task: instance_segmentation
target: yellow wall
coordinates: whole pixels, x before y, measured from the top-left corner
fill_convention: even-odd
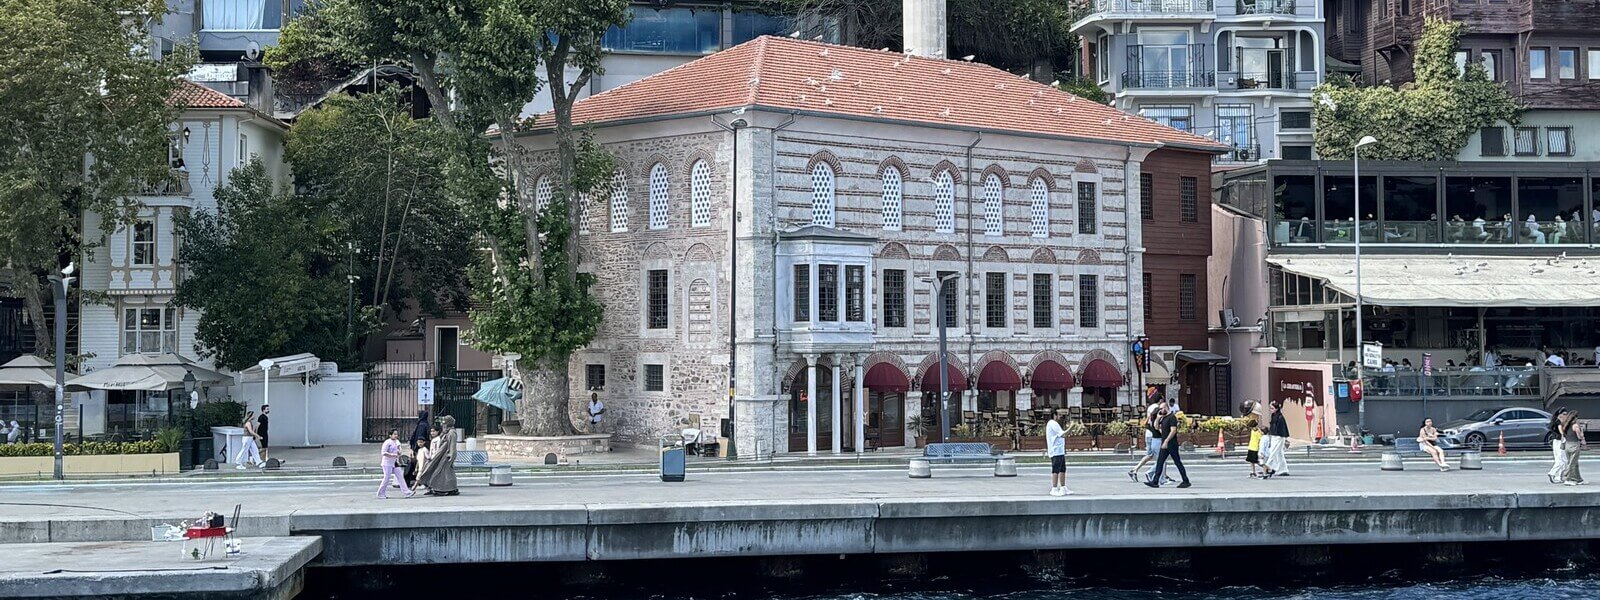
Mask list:
[[[64,471],[70,475],[105,474],[174,473],[180,470],[178,453],[159,454],[109,455],[97,455],[65,456],[64,461]],[[28,475],[53,472],[53,456],[36,457],[0,457],[0,475]]]

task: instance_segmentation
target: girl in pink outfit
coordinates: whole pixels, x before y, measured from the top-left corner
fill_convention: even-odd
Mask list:
[[[400,451],[399,436],[399,430],[391,430],[388,439],[382,444],[382,465],[384,476],[377,492],[377,497],[382,500],[387,498],[387,489],[391,481],[395,481],[408,499],[415,493],[405,483],[403,475],[397,465]]]

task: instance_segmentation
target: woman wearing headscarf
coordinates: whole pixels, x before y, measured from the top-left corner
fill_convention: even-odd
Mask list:
[[[418,419],[408,439],[409,446],[414,452],[418,449],[419,443],[427,441],[430,424],[429,413],[427,409],[422,409],[418,411]]]
[[[440,496],[453,496],[459,494],[457,481],[454,469],[456,446],[455,419],[451,416],[447,415],[441,418],[441,433],[431,448],[430,459],[417,479],[419,484],[428,487],[427,495]]]

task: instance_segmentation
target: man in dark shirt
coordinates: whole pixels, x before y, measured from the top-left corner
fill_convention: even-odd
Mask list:
[[[1186,471],[1179,454],[1180,445],[1177,438],[1178,428],[1178,419],[1166,406],[1160,410],[1160,439],[1161,447],[1155,468],[1144,485],[1154,488],[1159,488],[1162,480],[1167,459],[1171,458],[1180,475],[1181,481],[1176,487],[1181,488],[1187,488],[1191,486]]]
[[[257,419],[257,432],[260,438],[260,454],[262,462],[265,463],[268,459],[269,437],[269,418],[270,406],[263,404],[261,410],[261,412]]]

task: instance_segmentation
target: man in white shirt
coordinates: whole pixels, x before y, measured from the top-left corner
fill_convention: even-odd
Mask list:
[[[588,411],[590,419],[591,428],[593,432],[599,433],[601,429],[602,417],[605,411],[604,404],[598,399],[598,393],[591,393],[591,402],[588,407]]]
[[[1561,367],[1565,367],[1566,365],[1565,361],[1562,355],[1556,352],[1552,352],[1546,356],[1545,362],[1547,366]]]
[[[1060,416],[1054,416],[1047,422],[1045,434],[1047,445],[1047,450],[1051,463],[1051,476],[1052,486],[1049,493],[1053,496],[1063,496],[1073,493],[1066,487],[1065,458],[1065,446],[1064,431],[1059,421]]]

